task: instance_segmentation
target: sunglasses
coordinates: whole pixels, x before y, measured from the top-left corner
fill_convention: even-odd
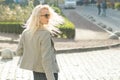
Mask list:
[[[40,15],[45,17],[48,18],[50,17],[50,14],[43,14],[45,15]]]

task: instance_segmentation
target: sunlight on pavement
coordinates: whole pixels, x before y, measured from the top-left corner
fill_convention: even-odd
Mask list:
[[[88,30],[76,30],[76,33],[75,40],[84,40],[85,39],[87,40],[90,39],[88,40],[93,39],[108,39],[108,34],[103,32],[99,32]],[[103,35],[102,36],[102,34],[103,34]],[[98,37],[98,35],[99,35],[99,36]],[[78,38],[78,36],[79,36],[79,37]]]

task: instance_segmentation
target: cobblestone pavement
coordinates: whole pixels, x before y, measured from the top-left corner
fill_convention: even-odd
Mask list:
[[[60,80],[120,80],[120,47],[116,49],[101,50],[97,51],[85,52],[65,54],[67,53],[60,54],[57,54],[57,60],[60,68],[59,79]],[[2,60],[0,56],[0,80],[33,80],[32,72],[30,71],[25,70],[21,69],[17,66],[17,63],[19,59],[19,57],[15,57],[11,60]]]

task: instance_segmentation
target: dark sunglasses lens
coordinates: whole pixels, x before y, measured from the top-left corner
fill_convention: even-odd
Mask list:
[[[49,14],[45,14],[45,17],[48,18],[49,18],[50,15]]]

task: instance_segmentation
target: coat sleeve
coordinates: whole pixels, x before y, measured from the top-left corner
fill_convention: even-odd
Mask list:
[[[23,32],[20,38],[20,42],[19,40],[18,46],[16,50],[16,56],[22,56],[23,54],[23,42],[24,38],[23,40],[24,36],[23,38]]]
[[[52,68],[53,65],[52,64],[53,59],[52,61],[53,58],[51,58],[55,55],[54,54],[51,49],[52,48],[51,37],[50,33],[46,33],[42,41],[41,42],[41,50],[42,54],[41,52],[42,56],[42,65],[46,75],[47,79],[48,80],[55,80],[54,74],[52,70],[53,66]]]

